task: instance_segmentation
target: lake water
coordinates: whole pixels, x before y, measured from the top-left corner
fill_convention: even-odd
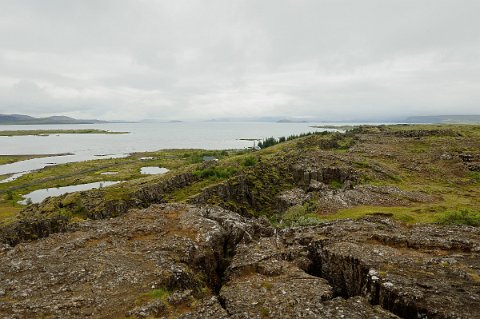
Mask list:
[[[154,175],[160,174],[164,174],[168,172],[169,171],[167,168],[159,167],[155,167],[152,166],[148,167],[142,167],[141,170],[141,174]]]
[[[59,196],[64,194],[69,193],[94,189],[110,186],[121,182],[115,181],[106,181],[102,182],[99,182],[84,184],[55,188],[50,188],[37,190],[23,196],[25,200],[18,202],[21,204],[26,205],[29,198],[32,203],[39,203],[48,197],[53,196]]]
[[[154,151],[162,149],[178,149],[185,148],[208,149],[241,149],[253,146],[253,142],[240,140],[247,138],[258,138],[277,137],[308,132],[326,130],[312,128],[311,125],[322,125],[322,123],[285,123],[233,122],[182,122],[178,123],[116,123],[73,125],[0,125],[0,130],[79,129],[98,129],[114,131],[131,132],[127,134],[67,134],[63,135],[0,137],[0,154],[6,155],[29,154],[49,154],[72,153],[72,155],[34,159],[0,166],[0,175],[17,173],[40,169],[48,165],[104,158],[123,157],[133,152]]]

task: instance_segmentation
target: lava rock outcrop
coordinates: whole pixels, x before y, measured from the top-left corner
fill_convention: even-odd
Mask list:
[[[272,228],[266,219],[247,218],[219,207],[176,204],[162,204],[143,209],[130,210],[127,214],[113,219],[83,222],[62,233],[11,247],[5,244],[0,250],[0,314],[2,318],[31,318],[35,317],[58,318],[120,318],[124,317],[147,318],[430,318],[480,318],[480,230],[474,227],[426,225],[405,227],[385,218],[371,217],[356,221],[346,220],[326,223],[312,227],[291,228],[280,230]]]

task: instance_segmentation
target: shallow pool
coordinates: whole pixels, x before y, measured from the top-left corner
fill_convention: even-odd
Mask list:
[[[99,182],[84,184],[75,185],[55,188],[49,188],[37,190],[27,194],[23,196],[25,200],[19,201],[20,204],[27,205],[31,200],[31,203],[38,203],[42,202],[45,198],[53,196],[59,196],[68,193],[79,191],[83,191],[92,189],[96,189],[110,186],[121,182],[117,181],[102,181],[104,182]]]
[[[167,168],[161,167],[155,167],[151,166],[153,167],[142,167],[141,170],[141,174],[147,174],[151,175],[160,174],[164,174],[168,172],[169,171]]]

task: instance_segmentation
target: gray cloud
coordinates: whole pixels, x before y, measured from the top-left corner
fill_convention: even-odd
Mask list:
[[[400,117],[413,114],[478,113],[480,97],[480,21],[477,16],[480,11],[480,2],[475,0],[367,0],[363,1],[329,0],[215,0],[137,1],[129,0],[42,1],[1,1],[0,6],[0,113],[25,113],[33,115],[62,114],[86,118],[135,120],[144,118],[185,119],[203,119],[215,117],[276,115],[320,117],[326,119],[354,119],[370,117]]]

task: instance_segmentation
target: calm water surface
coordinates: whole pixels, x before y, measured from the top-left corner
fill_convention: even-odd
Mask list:
[[[166,168],[160,167],[156,167],[151,166],[147,167],[142,167],[141,170],[141,174],[154,175],[160,174],[164,174],[168,172],[169,170]]]
[[[37,190],[25,195],[24,196],[24,200],[19,202],[21,204],[26,205],[29,199],[30,199],[32,203],[39,203],[48,197],[53,196],[59,196],[68,193],[88,190],[111,186],[121,182],[115,181],[106,181],[102,182],[99,182],[84,184],[55,188],[50,188]]]

